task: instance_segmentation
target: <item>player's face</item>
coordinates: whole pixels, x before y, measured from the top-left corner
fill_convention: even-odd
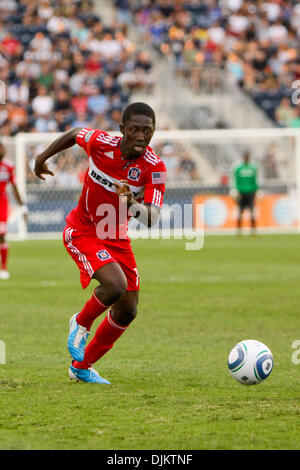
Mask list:
[[[249,163],[250,159],[250,155],[249,154],[245,154],[244,157],[244,163],[247,164]]]
[[[149,144],[152,137],[154,133],[154,125],[152,120],[150,117],[143,115],[132,115],[130,120],[125,123],[120,125],[120,130],[123,135],[123,138],[121,144],[121,149],[126,157],[131,157],[136,158],[143,154],[146,148]]]

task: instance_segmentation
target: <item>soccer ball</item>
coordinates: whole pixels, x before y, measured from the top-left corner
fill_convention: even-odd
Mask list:
[[[265,380],[270,374],[273,368],[273,355],[269,348],[264,344],[255,340],[244,340],[235,345],[234,347],[230,352],[228,358],[228,366],[230,374],[239,382],[246,385],[258,384]]]

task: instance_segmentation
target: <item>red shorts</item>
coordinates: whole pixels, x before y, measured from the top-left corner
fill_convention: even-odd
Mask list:
[[[80,231],[69,226],[66,226],[63,233],[63,241],[66,249],[77,265],[80,271],[80,280],[83,289],[87,288],[94,274],[98,269],[107,264],[113,262],[117,262],[123,271],[127,279],[127,291],[134,291],[139,290],[139,277],[136,263],[129,240],[100,240],[96,235]]]
[[[8,209],[8,201],[6,196],[4,197],[0,197],[0,235],[2,235],[6,234],[7,229]]]

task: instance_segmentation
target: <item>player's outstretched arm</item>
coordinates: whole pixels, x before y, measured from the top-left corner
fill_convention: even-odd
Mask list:
[[[59,152],[71,147],[76,144],[76,139],[77,135],[81,128],[73,128],[66,132],[61,136],[59,137],[46,148],[42,153],[37,156],[35,163],[34,172],[36,176],[43,180],[46,180],[42,175],[46,174],[54,176],[53,172],[49,169],[47,163],[46,165],[46,160]]]

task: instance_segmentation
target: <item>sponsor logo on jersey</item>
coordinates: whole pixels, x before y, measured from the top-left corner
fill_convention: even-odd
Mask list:
[[[116,189],[114,183],[116,182],[120,183],[120,181],[106,174],[97,168],[93,162],[91,158],[90,160],[89,175],[93,182],[99,184],[105,188],[107,190],[111,192],[116,192]],[[144,187],[140,187],[130,186],[130,188],[132,192],[134,197],[138,196],[141,191],[142,191]]]
[[[112,189],[115,188],[115,187],[112,181],[102,176],[101,174],[97,173],[93,170],[90,171],[90,176],[95,180],[104,186],[107,186]]]
[[[131,167],[128,172],[127,178],[133,181],[138,181],[139,178],[141,174],[141,170],[137,168],[133,167]]]
[[[87,132],[84,138],[84,141],[87,142],[89,141],[91,137],[94,132],[94,130],[90,130],[92,131]]]
[[[254,169],[250,168],[242,168],[240,171],[240,176],[245,177],[250,177],[254,175],[255,173]]]
[[[97,256],[100,260],[104,261],[112,257],[110,255],[106,250],[101,250],[99,251],[98,251],[96,255],[97,255]]]

